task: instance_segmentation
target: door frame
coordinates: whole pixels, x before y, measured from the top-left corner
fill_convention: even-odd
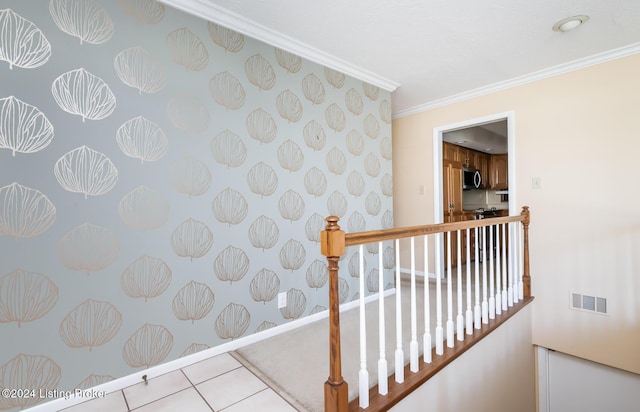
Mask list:
[[[440,126],[433,128],[433,164],[434,168],[433,172],[434,178],[434,223],[443,223],[443,212],[442,205],[443,199],[442,170],[443,164],[442,151],[443,133],[463,129],[503,120],[507,120],[508,173],[509,195],[509,215],[517,214],[516,207],[517,201],[516,190],[515,145],[515,111],[507,111],[445,125]]]

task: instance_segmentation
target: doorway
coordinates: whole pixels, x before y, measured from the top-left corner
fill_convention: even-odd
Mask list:
[[[439,223],[443,222],[445,212],[443,204],[443,141],[449,140],[454,144],[468,147],[473,150],[489,153],[497,148],[500,138],[506,139],[506,147],[508,170],[508,190],[499,191],[500,196],[508,196],[508,203],[509,216],[516,213],[515,159],[514,112],[504,112],[480,118],[472,119],[453,124],[441,126],[434,129],[433,140],[434,190],[434,222]],[[474,130],[487,131],[479,134],[495,139],[493,143],[474,137]]]

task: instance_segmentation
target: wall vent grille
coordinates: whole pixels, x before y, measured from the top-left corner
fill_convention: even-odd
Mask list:
[[[570,307],[573,309],[586,311],[598,313],[603,314],[607,314],[607,299],[603,297],[600,297],[575,293],[572,292],[570,295]]]

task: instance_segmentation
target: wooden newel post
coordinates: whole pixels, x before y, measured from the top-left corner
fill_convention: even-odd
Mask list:
[[[524,218],[522,222],[523,228],[523,297],[530,297],[531,295],[530,261],[529,258],[529,242],[528,231],[530,220],[530,214],[528,206],[523,206],[521,214]]]
[[[339,218],[335,216],[330,216],[326,218],[327,224],[325,230],[321,232],[320,242],[321,246],[321,253],[328,259],[329,283],[329,291],[330,351],[329,355],[330,367],[329,377],[324,386],[325,412],[346,412],[348,408],[348,386],[342,377],[341,368],[341,350],[339,308],[338,263],[339,259],[345,252],[345,234],[338,225]]]

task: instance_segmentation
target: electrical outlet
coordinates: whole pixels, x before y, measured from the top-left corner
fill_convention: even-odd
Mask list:
[[[287,293],[283,292],[278,294],[278,308],[283,308],[287,306]]]

